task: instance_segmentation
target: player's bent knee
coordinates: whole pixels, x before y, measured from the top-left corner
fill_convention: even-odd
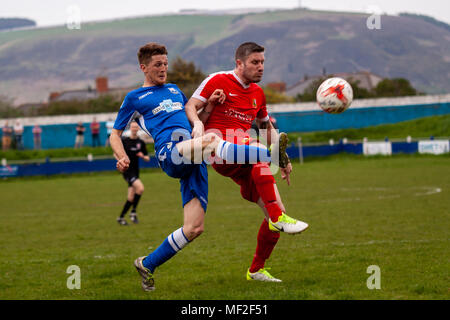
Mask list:
[[[193,240],[202,234],[204,230],[204,226],[203,225],[197,226],[193,226],[185,225],[183,228],[185,234],[189,241],[191,241]]]
[[[267,164],[262,163],[258,163],[258,164],[253,165],[251,173],[253,180],[256,184],[265,184],[269,183],[274,184],[275,180],[272,174],[271,173],[270,169]]]

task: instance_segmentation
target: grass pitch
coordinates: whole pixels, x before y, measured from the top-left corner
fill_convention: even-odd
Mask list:
[[[210,170],[210,200],[204,234],[189,245],[156,271],[156,291],[148,293],[142,291],[139,277],[133,266],[133,260],[157,247],[166,236],[182,225],[183,220],[178,182],[158,170],[146,170],[141,176],[146,188],[139,207],[140,224],[121,228],[115,220],[123,205],[127,185],[118,173],[9,180],[0,182],[1,219],[0,228],[0,299],[251,299],[449,299],[450,162],[448,156],[404,156],[368,158],[344,156],[295,164],[290,188],[277,174],[278,185],[288,214],[310,223],[310,228],[305,233],[294,236],[283,234],[266,266],[270,266],[273,275],[282,279],[282,283],[247,282],[245,275],[254,253],[257,232],[263,216],[257,206],[240,198],[239,189],[232,181]],[[75,264],[81,269],[81,289],[68,290],[66,269]],[[381,289],[368,290],[367,279],[372,275],[366,272],[370,265],[380,266]]]

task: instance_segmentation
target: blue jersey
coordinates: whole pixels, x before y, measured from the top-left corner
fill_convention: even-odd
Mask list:
[[[121,106],[114,124],[114,129],[120,130],[124,130],[132,120],[137,119],[140,126],[146,133],[152,136],[155,142],[155,150],[159,150],[165,143],[173,141],[172,133],[176,130],[190,134],[192,130],[184,109],[187,99],[180,89],[174,84],[165,84],[160,86],[142,87],[132,91],[127,94]]]

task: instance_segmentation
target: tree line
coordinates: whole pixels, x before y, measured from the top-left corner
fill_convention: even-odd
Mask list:
[[[39,106],[28,111],[13,107],[11,100],[3,96],[0,96],[0,118],[14,118],[28,116],[40,116],[59,115],[82,114],[117,112],[124,97],[115,97],[108,95],[103,95],[97,98],[85,100],[57,101],[53,101]],[[348,80],[353,89],[354,99],[358,99],[382,97],[392,97],[407,96],[423,94],[414,89],[407,79],[400,78],[384,79],[380,82],[371,91],[359,86],[359,81]],[[177,84],[187,97],[190,97],[206,76],[193,62],[187,62],[178,56],[171,62],[171,66],[168,72],[168,82]],[[332,76],[328,76],[314,80],[304,92],[294,97],[290,97],[267,86],[263,86],[266,97],[267,104],[302,102],[315,101],[317,89],[323,81]]]

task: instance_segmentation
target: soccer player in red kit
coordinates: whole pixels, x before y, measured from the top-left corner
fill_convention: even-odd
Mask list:
[[[236,66],[234,70],[214,73],[207,77],[200,85],[186,105],[186,113],[193,127],[192,136],[201,136],[205,130],[221,134],[224,140],[238,144],[258,144],[257,140],[253,142],[249,133],[252,123],[256,117],[259,129],[267,129],[266,143],[271,144],[273,133],[277,134],[271,123],[267,112],[264,92],[256,83],[261,81],[264,69],[264,47],[252,42],[245,42],[238,47],[235,54]],[[280,231],[293,234],[303,232],[309,225],[287,216],[277,188],[275,180],[267,163],[247,164],[213,162],[212,166],[221,175],[232,178],[241,187],[241,194],[244,199],[258,204],[266,215],[260,227],[257,238],[257,248],[251,265],[247,272],[247,280],[253,280],[278,282],[282,281],[270,275],[264,267],[265,262],[269,257],[280,236]],[[290,181],[289,177],[292,167],[284,149],[280,148],[284,154],[278,155],[282,178],[286,180],[289,186]],[[221,89],[224,97],[215,105],[208,104],[208,98],[217,89]],[[284,132],[279,135],[279,143],[287,143],[287,136]]]

